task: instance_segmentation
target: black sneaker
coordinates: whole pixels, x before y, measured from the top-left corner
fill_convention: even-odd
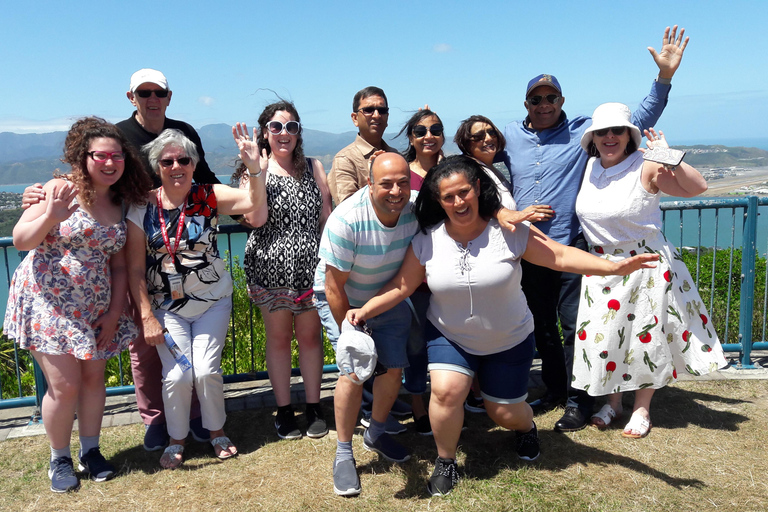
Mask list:
[[[485,405],[484,401],[482,397],[475,397],[473,393],[470,393],[467,398],[464,405],[464,409],[469,412],[476,413],[486,413]]]
[[[277,430],[278,436],[282,439],[301,439],[302,434],[298,427],[297,423],[294,416],[294,412],[292,408],[289,408],[284,411],[278,411],[275,421],[275,427]]]
[[[402,445],[393,440],[389,434],[385,433],[381,434],[375,442],[371,441],[366,431],[363,436],[363,445],[366,450],[375,452],[388,460],[400,463],[409,460],[410,456],[407,449]]]
[[[540,444],[537,431],[537,428],[534,421],[532,429],[528,432],[525,433],[517,432],[516,443],[516,449],[518,457],[523,460],[530,461],[536,460],[540,454]]]
[[[328,429],[322,409],[319,404],[307,404],[305,412],[305,415],[307,423],[307,436],[314,439],[321,438],[327,434],[328,434]]]
[[[77,490],[80,485],[79,481],[74,471],[73,462],[70,457],[60,457],[51,461],[48,475],[51,480],[51,491],[61,493]]]
[[[101,482],[109,480],[115,476],[116,470],[112,465],[108,463],[101,453],[99,447],[95,447],[90,449],[87,453],[79,457],[80,461],[78,467],[79,471],[90,474],[91,479],[97,482]]]
[[[165,423],[157,424],[145,425],[144,448],[147,451],[156,451],[165,448],[169,442],[169,435],[167,431],[167,427]]]
[[[417,433],[423,436],[431,436],[433,435],[429,418],[428,414],[426,414],[413,421]]]
[[[459,477],[456,463],[454,460],[437,457],[433,473],[428,482],[428,492],[433,496],[443,496],[448,495],[459,481]]]

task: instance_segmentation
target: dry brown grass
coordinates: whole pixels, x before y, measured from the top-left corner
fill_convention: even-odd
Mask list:
[[[0,510],[248,510],[279,511],[308,510],[553,510],[682,511],[689,510],[768,511],[768,435],[768,381],[685,382],[659,392],[654,401],[654,427],[648,438],[641,440],[623,439],[618,428],[601,432],[591,428],[572,434],[557,434],[551,430],[561,411],[553,411],[538,418],[543,454],[538,462],[523,465],[515,456],[511,434],[494,427],[485,416],[468,415],[469,430],[463,434],[459,460],[462,480],[450,497],[430,498],[424,488],[436,453],[432,440],[409,432],[399,438],[415,451],[411,460],[402,465],[386,463],[363,449],[360,435],[353,441],[364,493],[356,498],[339,498],[332,493],[331,465],[335,447],[334,432],[322,440],[276,441],[271,410],[256,410],[231,413],[227,430],[242,452],[239,458],[222,463],[213,458],[210,446],[193,443],[187,449],[184,468],[173,472],[158,470],[158,453],[147,453],[140,447],[143,431],[140,425],[103,429],[102,451],[121,469],[118,478],[106,483],[83,482],[80,492],[63,495],[51,494],[46,472],[49,450],[44,436],[4,441],[0,465]],[[331,418],[331,403],[325,403],[326,413]]]

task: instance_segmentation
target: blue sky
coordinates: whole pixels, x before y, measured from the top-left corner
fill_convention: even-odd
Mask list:
[[[330,1],[272,2],[80,1],[72,2],[10,2],[3,5],[0,62],[0,130],[20,133],[65,130],[75,117],[95,114],[116,122],[129,116],[132,108],[125,96],[131,74],[142,66],[164,71],[174,93],[167,115],[200,126],[212,123],[254,122],[263,107],[275,98],[268,88],[295,102],[305,127],[337,133],[354,129],[349,116],[353,93],[370,84],[385,89],[392,111],[388,133],[395,134],[413,111],[428,102],[452,133],[460,120],[474,114],[486,114],[499,125],[524,117],[523,98],[527,80],[544,71],[558,76],[566,99],[564,110],[570,115],[590,114],[603,101],[622,101],[634,109],[649,90],[657,69],[646,47],[660,48],[664,26],[679,24],[692,39],[673,84],[669,105],[659,124],[672,142],[703,142],[768,137],[768,67],[764,64],[768,50],[768,1],[591,2],[532,2]]]

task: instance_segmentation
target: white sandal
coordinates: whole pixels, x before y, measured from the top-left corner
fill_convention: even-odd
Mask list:
[[[605,430],[617,417],[621,415],[623,411],[620,408],[619,411],[614,410],[610,404],[605,404],[599,411],[591,416],[591,424],[601,430]],[[601,424],[594,420],[598,420],[603,423]]]
[[[625,427],[622,436],[629,438],[637,439],[646,437],[652,428],[652,424],[650,420],[635,412]]]

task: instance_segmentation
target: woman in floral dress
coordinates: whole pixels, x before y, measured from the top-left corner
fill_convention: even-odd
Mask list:
[[[71,174],[57,176],[45,185],[43,199],[24,212],[12,233],[16,249],[30,252],[17,269],[11,284],[4,326],[5,333],[30,352],[43,370],[48,386],[42,405],[42,417],[51,448],[50,476],[52,492],[66,492],[80,487],[71,458],[70,439],[76,411],[80,438],[79,468],[98,482],[114,477],[115,468],[105,460],[99,449],[99,437],[106,395],[104,373],[107,360],[124,350],[138,333],[135,324],[125,313],[127,290],[125,250],[126,228],[122,207],[141,202],[150,182],[137,156],[118,129],[104,120],[92,117],[78,120],[67,134],[63,161],[72,166]]]
[[[635,254],[656,253],[661,257],[656,268],[642,270],[624,278],[589,276],[583,277],[572,385],[594,396],[608,395],[608,402],[592,419],[593,424],[603,429],[622,413],[622,392],[636,391],[633,413],[623,432],[624,437],[638,438],[646,436],[651,428],[650,403],[655,390],[674,382],[681,370],[696,375],[712,372],[726,364],[721,347],[707,311],[679,254],[663,236],[659,201],[661,192],[680,197],[693,197],[706,190],[707,184],[699,172],[684,162],[673,169],[645,159],[638,149],[642,137],[639,129],[630,122],[630,108],[618,103],[607,103],[598,107],[593,114],[593,124],[582,137],[581,145],[591,155],[576,204],[576,211],[592,253],[616,262]],[[652,130],[646,131],[650,146],[666,146],[666,140]]]

